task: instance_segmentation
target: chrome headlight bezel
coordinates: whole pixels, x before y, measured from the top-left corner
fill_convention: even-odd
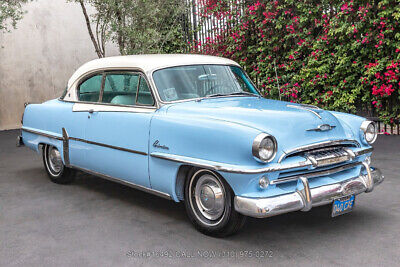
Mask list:
[[[364,121],[363,121],[360,127],[360,129],[362,133],[362,140],[364,140],[367,144],[371,145],[372,144],[376,141],[378,133],[376,126],[376,124],[372,121],[366,120]],[[371,128],[369,127],[374,127],[374,135],[372,139],[370,140],[367,139],[367,131]]]
[[[253,142],[252,147],[252,153],[255,159],[263,163],[267,163],[272,161],[275,157],[277,152],[277,142],[275,138],[271,135],[264,133],[260,133],[262,134],[257,135]],[[260,153],[262,143],[264,139],[268,139],[267,138],[271,140],[273,145],[273,152],[269,158],[262,157]]]

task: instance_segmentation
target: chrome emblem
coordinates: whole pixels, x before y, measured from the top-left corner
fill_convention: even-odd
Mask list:
[[[153,147],[159,148],[167,150],[169,150],[169,147],[165,146],[166,145],[161,145],[159,141],[160,140],[156,140],[153,144]]]
[[[323,125],[320,125],[316,128],[306,130],[308,131],[328,131],[336,127],[337,126],[326,124],[321,124]]]

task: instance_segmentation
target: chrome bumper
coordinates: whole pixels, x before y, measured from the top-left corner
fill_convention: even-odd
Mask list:
[[[362,162],[367,172],[367,175],[360,175],[338,183],[312,188],[309,187],[308,178],[304,177],[299,177],[296,191],[292,193],[266,198],[250,198],[238,196],[235,196],[234,202],[235,210],[240,213],[247,216],[261,218],[269,217],[294,211],[309,211],[312,207],[319,206],[331,203],[334,199],[350,195],[356,195],[365,192],[370,192],[373,190],[374,186],[380,184],[384,179],[384,177],[379,169],[371,169],[366,162]]]

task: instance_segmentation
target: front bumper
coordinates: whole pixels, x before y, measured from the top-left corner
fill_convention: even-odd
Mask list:
[[[334,199],[350,195],[356,195],[365,192],[370,192],[373,190],[374,186],[380,184],[384,179],[384,177],[379,169],[371,169],[366,162],[362,163],[368,174],[361,174],[357,176],[338,183],[321,186],[320,187],[310,188],[307,177],[299,177],[296,191],[292,193],[266,198],[250,198],[238,196],[235,196],[234,202],[235,210],[240,213],[247,216],[260,218],[264,218],[273,216],[294,211],[309,211],[312,207],[319,206],[331,203]]]

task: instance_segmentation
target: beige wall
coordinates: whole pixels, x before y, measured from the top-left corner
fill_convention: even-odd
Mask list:
[[[88,34],[84,18],[80,6],[74,3],[68,3],[64,0],[37,0],[25,6],[25,10],[28,12],[11,33],[0,33],[0,130],[20,127],[20,122],[25,102],[39,103],[59,96],[65,88],[67,81],[75,69],[87,61],[97,57]],[[118,50],[114,46],[106,48],[108,56],[118,54]]]

